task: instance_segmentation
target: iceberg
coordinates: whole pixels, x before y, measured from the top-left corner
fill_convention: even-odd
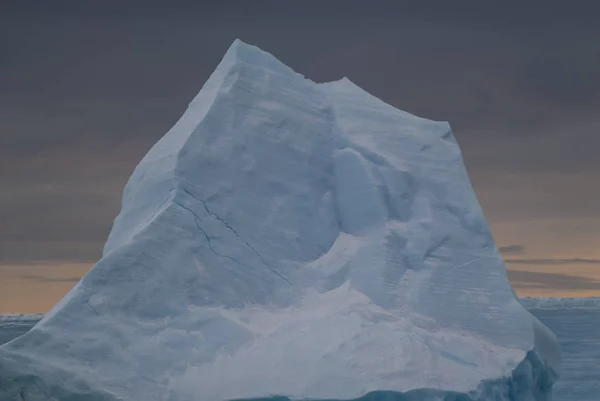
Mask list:
[[[142,159],[124,189],[122,207],[97,264],[30,332],[0,347],[0,395],[2,400],[204,401],[247,400],[549,401],[561,358],[556,337],[519,303],[469,180],[458,145],[448,123],[430,121],[399,110],[374,97],[346,79],[323,84],[312,82],[260,49],[236,40],[179,121]]]

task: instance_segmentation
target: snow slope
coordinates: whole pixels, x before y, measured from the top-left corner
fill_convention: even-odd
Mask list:
[[[507,279],[505,268],[466,174],[459,149],[448,124],[419,118],[391,107],[345,79],[327,84],[315,84],[255,47],[236,41],[179,121],[143,158],[125,187],[122,206],[98,264],[31,331],[0,348],[0,391],[12,397],[101,400],[192,400],[213,401],[280,396],[296,399],[356,399],[367,394],[415,400],[546,400],[561,359],[555,336],[520,305]]]

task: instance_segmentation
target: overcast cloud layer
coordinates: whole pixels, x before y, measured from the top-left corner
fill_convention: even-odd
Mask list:
[[[539,271],[545,260],[593,260],[585,266],[587,281],[599,276],[600,210],[600,2],[530,1],[418,1],[236,2],[177,2],[129,1],[115,2],[69,1],[5,1],[0,6],[0,223],[0,264],[96,260],[119,208],[122,186],[141,157],[179,118],[235,37],[259,46],[314,81],[331,81],[346,76],[366,90],[397,107],[430,119],[449,121],[462,148],[468,170],[496,238],[508,258],[535,259],[536,273],[513,275],[516,281],[554,288],[579,285],[566,266],[561,273]],[[508,267],[528,270],[523,262],[514,262]],[[35,282],[54,280],[27,273]],[[598,289],[598,283],[590,281],[582,287]]]

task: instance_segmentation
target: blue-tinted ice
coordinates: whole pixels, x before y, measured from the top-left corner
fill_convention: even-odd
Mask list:
[[[449,400],[546,401],[559,369],[560,353],[555,336],[520,305],[507,279],[505,268],[468,178],[459,149],[448,124],[423,119],[393,108],[346,80],[316,85],[257,48],[236,41],[181,119],[143,158],[125,188],[122,207],[99,262],[82,280],[32,331],[0,348],[0,392],[31,401],[44,399],[150,401],[261,399],[273,395],[298,400],[350,400],[369,395],[392,400]]]

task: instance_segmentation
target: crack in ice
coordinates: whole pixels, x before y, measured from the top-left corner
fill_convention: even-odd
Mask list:
[[[191,209],[178,202],[174,201],[172,202],[177,205],[192,214],[194,218],[194,222],[199,231],[203,234],[207,242],[208,247],[212,253],[219,257],[226,258],[235,262],[240,263],[236,259],[230,256],[222,254],[218,252],[213,248],[212,243],[209,236],[205,230],[200,226],[199,222],[202,219]]]
[[[291,286],[294,286],[289,280],[278,272],[272,267],[268,264],[264,257],[247,241],[241,237],[241,235],[228,223],[223,219],[209,209],[205,200],[199,199],[186,189],[181,190],[195,200],[202,203],[207,214],[222,223],[229,231],[233,233],[235,237],[245,244],[248,248],[252,250],[255,255],[260,259],[264,266],[268,269],[274,274]],[[193,213],[195,218],[198,218],[196,214],[190,210]],[[202,230],[207,238],[208,241],[208,235]],[[229,258],[233,260],[230,256]]]

